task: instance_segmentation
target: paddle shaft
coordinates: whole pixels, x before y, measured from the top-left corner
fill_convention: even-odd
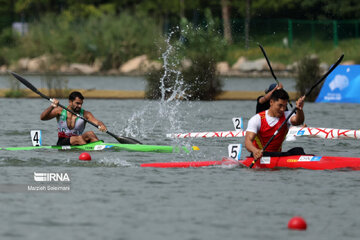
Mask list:
[[[309,96],[309,95],[314,88],[318,86],[321,82],[325,80],[328,75],[339,65],[342,60],[344,56],[344,54],[342,54],[335,64],[328,70],[326,74],[321,77],[311,88],[306,91],[305,96],[305,97]],[[291,112],[286,119],[275,132],[274,134],[269,140],[263,148],[262,151],[263,153],[265,150],[274,138],[285,124],[287,124],[287,123],[290,118],[295,112],[297,108],[295,106]],[[253,158],[255,159],[253,161],[250,165],[249,168],[252,168],[258,159]]]
[[[97,128],[100,129],[100,126],[89,120],[85,118],[79,114],[70,109],[63,105],[59,103],[57,105],[62,108],[74,115],[82,119],[86,122],[87,122]],[[114,135],[115,137],[117,136],[113,134],[110,132],[106,131],[106,133],[110,134],[112,136]],[[52,102],[53,102],[53,99],[50,98],[49,101]]]
[[[278,85],[279,85],[279,82],[273,70],[269,60],[265,51],[262,45],[260,44],[258,44],[266,60],[272,75]],[[293,106],[291,102],[290,100],[289,103],[289,104],[292,109]]]
[[[48,96],[42,93],[34,86],[24,78],[21,76],[13,72],[10,72],[13,76],[21,82],[31,90],[39,95],[44,98],[50,101],[51,102],[53,102],[53,100]],[[106,133],[113,137],[118,141],[121,143],[138,143],[142,144],[140,142],[134,139],[125,137],[120,137],[111,132],[107,131],[106,132]],[[70,109],[69,109],[65,106],[59,103],[58,102],[58,106],[59,106],[67,111],[80,118],[97,128],[100,129],[100,126],[89,120],[83,117],[79,114]]]
[[[279,84],[279,80],[278,82],[276,75],[274,73],[269,60],[265,51],[262,45],[260,44],[258,44],[265,58],[270,69],[271,73],[277,84]]]

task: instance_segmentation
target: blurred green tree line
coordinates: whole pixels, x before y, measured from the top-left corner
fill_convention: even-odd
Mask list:
[[[255,58],[262,55],[241,51],[249,48],[249,41],[257,48],[255,42],[270,43],[276,41],[281,44],[282,39],[287,37],[287,24],[278,24],[273,20],[287,18],[311,20],[352,19],[359,19],[360,13],[360,2],[353,0],[334,1],[330,0],[165,0],[81,0],[74,1],[67,0],[0,0],[0,64],[8,64],[22,57],[35,57],[45,54],[62,54],[58,57],[65,62],[82,62],[91,64],[100,57],[104,69],[118,67],[125,61],[139,54],[146,54],[153,58],[159,55],[159,50],[162,44],[161,38],[175,27],[181,25],[181,19],[185,19],[196,26],[206,26],[205,17],[205,10],[209,9],[214,19],[219,19],[217,28],[229,45],[235,46],[220,60],[227,60],[231,65],[240,55]],[[29,32],[25,37],[14,36],[11,26],[13,22],[25,22],[31,24]],[[289,61],[293,61],[288,50],[281,50],[281,54],[273,58]],[[312,42],[312,48],[320,48],[316,42]],[[273,19],[267,25],[266,22],[269,18]],[[263,39],[258,33],[263,33]],[[326,46],[322,41],[320,46]],[[158,47],[154,50],[154,43]],[[302,48],[298,53],[304,52]],[[322,59],[328,59],[325,55]]]
[[[120,13],[127,10],[149,14],[163,21],[167,17],[185,17],[190,20],[196,18],[196,14],[204,14],[204,9],[210,8],[214,16],[221,16],[224,4],[224,0],[139,0],[79,0],[75,1],[71,0],[1,0],[0,9],[1,13],[15,14],[14,18],[21,19],[19,15],[24,14],[28,19],[37,18],[47,13],[59,13],[66,10],[78,9],[80,14],[96,14],[96,11],[92,12],[87,8],[88,13],[80,12],[87,7],[101,8],[105,6],[113,11]],[[226,3],[230,9],[230,14],[235,17],[245,17],[246,12],[245,9],[249,2],[251,6],[251,15],[255,17],[272,18],[284,18],[307,19],[312,20],[316,19],[320,20],[325,19],[352,19],[360,17],[360,2],[356,0],[344,0],[340,1],[328,0],[227,0]]]
[[[263,28],[250,23],[252,19],[274,19],[323,20],[335,20],[360,19],[360,2],[355,0],[344,0],[340,1],[328,0],[145,0],[79,0],[75,1],[67,0],[0,0],[0,31],[15,22],[34,22],[49,14],[58,15],[64,15],[73,20],[81,18],[84,19],[94,17],[99,17],[104,14],[119,15],[124,12],[141,17],[148,17],[166,33],[175,26],[179,26],[182,18],[186,18],[190,22],[196,25],[203,23],[205,16],[205,10],[209,8],[214,18],[222,19],[222,23],[221,30],[228,43],[233,44],[233,32],[238,35],[241,34],[240,38],[244,40],[246,50],[249,46],[250,32],[258,28],[261,32]],[[240,36],[235,36],[237,43]],[[0,46],[3,45],[0,38]]]

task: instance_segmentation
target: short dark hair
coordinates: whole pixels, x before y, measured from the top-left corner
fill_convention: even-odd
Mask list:
[[[78,91],[74,91],[72,92],[71,92],[68,98],[70,101],[74,101],[76,98],[77,97],[82,100],[84,100],[84,99],[83,95],[79,92]]]
[[[275,90],[272,94],[270,99],[274,101],[278,101],[280,99],[285,100],[289,100],[289,96],[287,92],[283,89],[279,89]]]

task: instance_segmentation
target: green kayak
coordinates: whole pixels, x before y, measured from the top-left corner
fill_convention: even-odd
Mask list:
[[[143,152],[171,153],[184,151],[185,152],[190,152],[189,148],[183,147],[170,146],[158,145],[134,144],[107,143],[105,143],[102,141],[98,141],[90,143],[84,145],[64,146],[55,146],[57,145],[49,146],[38,146],[18,147],[14,147],[0,148],[0,150],[14,151],[25,150],[51,149],[62,150],[73,150],[92,151],[107,150],[120,151]],[[195,146],[191,148],[194,150],[198,150],[199,149]]]

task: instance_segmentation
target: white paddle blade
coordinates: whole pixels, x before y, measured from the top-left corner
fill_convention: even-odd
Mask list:
[[[31,130],[30,135],[31,135],[31,139],[33,146],[42,146],[42,135],[41,130]]]
[[[296,138],[298,131],[293,129],[294,128],[290,128],[290,129],[287,134],[286,137],[286,141],[296,141]]]
[[[238,160],[240,160],[241,154],[242,144],[229,144],[228,147],[228,156],[233,159]]]
[[[293,135],[287,135],[285,140],[288,141],[296,141],[297,140],[295,136]]]
[[[240,117],[236,118],[232,118],[233,124],[236,131],[243,130],[243,119]]]

